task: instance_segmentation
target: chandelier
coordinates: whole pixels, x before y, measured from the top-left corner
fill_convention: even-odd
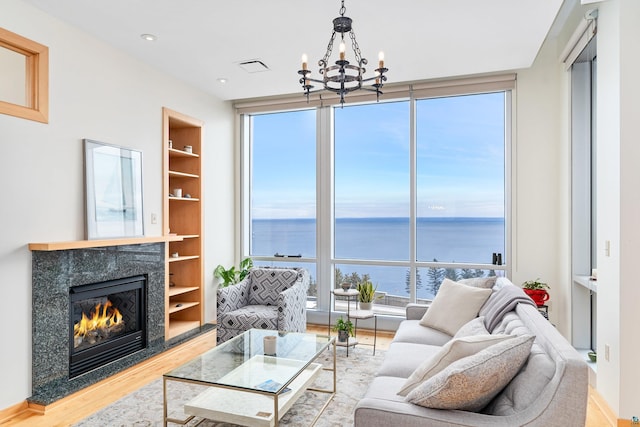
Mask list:
[[[343,0],[341,1],[340,16],[333,20],[333,31],[324,56],[318,63],[321,79],[317,79],[310,76],[311,72],[308,68],[307,55],[302,55],[302,69],[297,72],[302,76],[299,81],[303,89],[308,101],[314,87],[312,83],[322,84],[322,90],[330,91],[339,95],[341,105],[343,105],[345,94],[361,89],[375,92],[377,101],[382,93],[383,84],[387,79],[384,73],[388,71],[384,66],[384,54],[380,51],[379,56],[378,68],[374,70],[374,76],[365,78],[367,59],[363,58],[352,27],[352,19],[343,15],[346,11]],[[329,65],[329,60],[332,53],[337,32],[340,34],[339,59],[335,61],[335,65]],[[351,64],[346,58],[345,32],[350,37],[356,64]]]

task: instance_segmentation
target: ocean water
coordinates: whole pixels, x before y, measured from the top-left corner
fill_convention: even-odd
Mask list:
[[[430,261],[491,264],[493,252],[505,254],[504,218],[417,218],[417,261]],[[409,261],[410,251],[409,218],[341,218],[336,220],[335,231],[335,258],[341,259]],[[314,219],[254,219],[252,225],[252,255],[263,256],[272,256],[276,253],[286,255],[301,255],[306,258],[314,258],[316,254],[316,224]],[[407,296],[406,283],[407,267],[360,266],[337,264],[343,274],[355,272],[359,274],[369,274],[373,283],[378,285],[378,289],[394,295]],[[422,268],[419,272],[423,283],[422,289],[418,290],[418,297],[430,297],[426,285],[433,272]],[[316,268],[310,268],[313,277]]]

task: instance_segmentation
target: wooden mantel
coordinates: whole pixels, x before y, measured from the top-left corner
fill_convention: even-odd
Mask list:
[[[84,240],[60,242],[36,243],[28,243],[29,250],[34,251],[51,251],[77,249],[128,245],[152,243],[175,241],[179,241],[183,240],[183,236],[171,235],[165,236],[143,237],[106,239],[92,240]]]

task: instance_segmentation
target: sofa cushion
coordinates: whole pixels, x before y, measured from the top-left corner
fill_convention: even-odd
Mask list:
[[[478,411],[485,407],[511,380],[517,373],[527,359],[534,339],[534,335],[522,335],[493,345],[474,355],[458,360],[442,371],[426,381],[409,393],[406,398],[409,402],[430,408],[443,409],[456,409],[474,411]]]
[[[464,337],[454,339],[447,343],[434,355],[424,361],[411,375],[397,394],[405,396],[425,381],[442,371],[454,362],[463,358],[477,353],[495,344],[508,339],[515,338],[515,336],[509,335],[475,335]]]
[[[252,328],[263,329],[269,329],[278,330],[278,315],[277,306],[255,305],[247,305],[236,310],[220,314],[219,321],[228,329],[235,329],[244,331]]]
[[[505,389],[482,411],[494,415],[510,415],[521,411],[531,405],[549,383],[556,373],[556,363],[536,340],[532,347],[526,363]],[[515,312],[510,312],[505,315],[502,321],[496,328],[494,333],[506,333],[514,335],[532,334],[530,330],[525,326],[520,316]],[[531,314],[537,317],[539,313],[535,311]],[[546,324],[546,319],[541,326],[552,326]]]
[[[394,336],[393,342],[406,342],[440,346],[451,340],[452,336],[441,331],[420,325],[419,320],[406,320],[401,322]]]
[[[250,270],[249,301],[249,305],[277,305],[278,299],[278,295],[282,292],[290,288],[296,281],[298,277],[298,272],[292,269],[270,268],[261,267]]]
[[[484,317],[478,317],[468,322],[459,329],[456,333],[453,338],[458,338],[477,335],[485,335],[489,334],[485,326]]]
[[[395,377],[400,377],[404,380],[409,377],[416,368],[427,359],[433,356],[442,348],[439,346],[411,343],[397,342],[393,342],[387,351],[383,362],[376,375]]]
[[[476,288],[462,284],[460,284],[445,278],[436,296],[420,322],[421,325],[434,328],[453,336],[465,324],[477,316],[480,309],[492,292],[491,289]]]

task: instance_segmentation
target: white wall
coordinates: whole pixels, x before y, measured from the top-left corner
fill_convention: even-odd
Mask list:
[[[637,328],[640,321],[637,305],[640,300],[637,265],[640,254],[638,243],[640,239],[640,194],[637,187],[640,182],[640,147],[638,143],[640,128],[638,100],[640,96],[638,45],[640,38],[640,4],[635,0],[613,0],[600,4],[598,24],[598,130],[598,206],[598,334],[598,389],[619,418],[629,419],[640,414],[640,401],[637,390],[640,379],[640,367],[637,356],[640,352],[640,341]],[[610,347],[610,357],[608,361],[603,357],[605,344]],[[605,241],[610,241],[611,251],[609,257],[604,252]]]
[[[513,239],[515,257],[512,269],[512,280],[517,286],[528,280],[540,278],[550,286],[550,319],[565,337],[569,337],[569,302],[570,282],[567,270],[569,255],[568,213],[570,205],[568,173],[569,143],[563,122],[567,115],[563,104],[566,97],[566,77],[558,60],[556,40],[549,40],[544,45],[531,68],[517,72],[516,135],[513,150],[513,216],[514,220]]]
[[[82,138],[89,138],[143,151],[145,229],[148,236],[161,235],[162,191],[162,161],[161,108],[165,106],[205,121],[203,150],[205,195],[205,271],[207,320],[211,320],[215,309],[212,271],[215,264],[233,262],[233,117],[230,105],[164,75],[91,37],[17,0],[3,0],[0,26],[45,45],[50,48],[50,124],[44,124],[0,114],[0,180],[2,187],[0,222],[3,226],[0,242],[0,262],[2,302],[0,306],[0,385],[0,409],[19,403],[31,395],[31,255],[27,247],[28,242],[48,242],[84,239]],[[158,214],[158,224],[150,224],[151,213]]]

